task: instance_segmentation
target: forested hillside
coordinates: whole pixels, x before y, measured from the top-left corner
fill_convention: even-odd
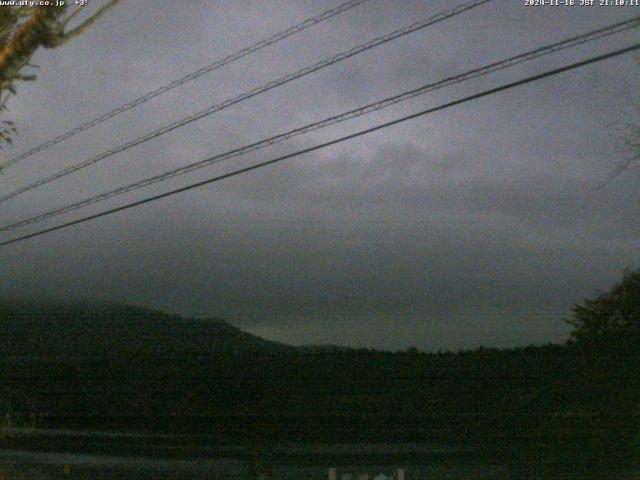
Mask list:
[[[395,353],[362,349],[291,347],[259,339],[221,321],[188,319],[135,307],[115,306],[3,304],[0,308],[1,385],[5,413],[10,411],[13,421],[54,428],[138,430],[205,434],[215,440],[385,441],[429,441],[466,442],[501,445],[526,445],[528,454],[543,454],[569,462],[622,462],[632,458],[638,429],[637,399],[640,391],[637,373],[638,346],[636,274],[629,274],[608,293],[575,308],[573,340],[566,344],[507,349],[481,348],[473,351],[430,354],[413,351]]]

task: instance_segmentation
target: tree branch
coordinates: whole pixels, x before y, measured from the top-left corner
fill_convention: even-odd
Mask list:
[[[82,12],[82,10],[86,7],[86,3],[76,8],[72,14],[65,18],[63,22],[62,21],[62,26],[64,27],[77,15]]]
[[[86,20],[80,25],[69,32],[63,33],[56,38],[55,41],[54,47],[62,44],[83,33],[111,8],[117,4],[120,0],[109,0],[111,1],[99,9],[96,13]],[[65,26],[69,20],[72,18],[75,13],[61,25]]]
[[[0,89],[6,88],[10,82],[18,77],[19,71],[28,62],[35,51],[41,46],[51,45],[52,37],[56,35],[57,17],[63,13],[64,9],[59,7],[37,7],[30,18],[18,26],[15,34],[0,50]]]

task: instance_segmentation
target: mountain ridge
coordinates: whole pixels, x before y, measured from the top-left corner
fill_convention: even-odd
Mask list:
[[[5,359],[16,358],[75,360],[87,360],[126,357],[140,355],[160,357],[229,354],[271,354],[292,351],[295,347],[264,339],[243,331],[222,319],[215,317],[205,319],[181,316],[143,307],[120,304],[64,302],[35,302],[15,301],[0,301],[0,356]]]

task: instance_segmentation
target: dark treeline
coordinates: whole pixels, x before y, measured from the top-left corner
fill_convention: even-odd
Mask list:
[[[525,446],[521,455],[587,465],[620,465],[633,462],[638,448],[639,351],[640,273],[626,273],[623,281],[608,292],[574,309],[574,337],[567,344],[508,349],[482,348],[467,352],[430,354],[411,351],[394,353],[361,349],[295,348],[258,339],[223,322],[184,319],[134,307],[30,306],[15,303],[2,305],[0,377],[4,413],[15,423],[36,423],[50,428],[136,430],[207,435],[211,440],[291,440],[333,442],[376,441],[386,442],[439,440],[487,445]]]
[[[278,435],[340,439],[360,435],[367,439],[378,429],[378,439],[401,440],[431,439],[435,437],[461,438],[483,434],[527,434],[543,414],[562,408],[575,392],[566,387],[574,381],[570,365],[574,364],[572,353],[563,347],[550,346],[506,351],[480,350],[475,352],[437,355],[360,351],[311,353],[305,352],[206,355],[157,358],[142,356],[74,363],[56,362],[26,362],[19,365],[3,365],[3,382],[23,392],[22,407],[48,414],[44,424],[57,427],[126,428],[135,423],[136,428],[213,433],[221,427],[226,435],[254,433],[261,436]]]

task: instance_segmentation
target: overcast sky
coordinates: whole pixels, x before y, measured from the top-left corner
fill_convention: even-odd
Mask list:
[[[416,345],[425,351],[565,341],[569,330],[561,319],[570,315],[570,306],[618,281],[625,267],[640,267],[640,176],[635,168],[598,191],[593,188],[627,157],[611,124],[640,120],[638,101],[638,56],[627,55],[408,122],[368,136],[112,216],[3,248],[0,252],[1,295],[91,299],[131,303],[189,315],[221,317],[255,334],[293,344],[327,343],[395,349]],[[400,39],[228,109],[0,205],[0,218],[3,224],[188,163],[375,100],[620,20],[640,14],[640,7],[524,7],[524,0],[498,0]],[[38,81],[22,84],[5,117],[17,122],[19,133],[7,155],[17,154],[110,109],[337,4],[340,0],[180,1],[124,1],[82,37],[61,48],[36,54]],[[0,192],[6,192],[228,98],[385,33],[454,6],[456,1],[371,0],[355,9],[184,86],[6,170],[0,177]],[[298,149],[563,64],[632,44],[639,36],[635,30],[430,94],[388,109],[38,225],[49,226]]]

